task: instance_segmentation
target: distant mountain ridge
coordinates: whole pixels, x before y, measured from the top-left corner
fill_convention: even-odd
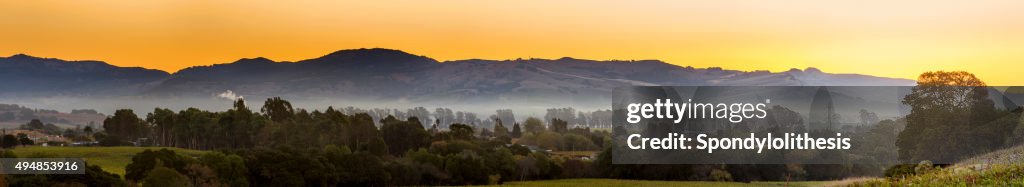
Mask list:
[[[115,95],[139,92],[169,76],[167,72],[156,70],[133,67],[118,67],[99,61],[68,61],[51,58],[42,58],[30,56],[23,54],[18,54],[5,58],[0,57],[0,96],[28,96],[51,95],[75,95],[84,96]]]
[[[812,85],[845,86],[896,86],[915,85],[912,80],[852,74],[829,74],[814,68],[781,72],[755,71],[748,72],[715,68],[682,67],[656,60],[622,61],[598,61],[572,58],[548,59],[487,60],[475,59],[440,62],[434,59],[397,50],[376,48],[341,50],[321,57],[293,62],[279,62],[264,58],[245,58],[230,63],[191,67],[172,74],[156,70],[117,67],[98,61],[67,61],[18,55],[0,59],[0,96],[95,96],[161,98],[215,98],[217,94],[229,90],[249,98],[261,98],[278,96],[311,99],[335,99],[397,101],[412,103],[475,103],[492,101],[541,104],[566,103],[599,103],[606,106],[610,102],[611,92],[615,87],[637,85],[693,86],[712,85],[724,86],[733,85],[784,86]]]

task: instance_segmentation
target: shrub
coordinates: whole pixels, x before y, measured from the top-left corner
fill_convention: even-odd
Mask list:
[[[915,166],[914,171],[915,174],[922,174],[927,173],[935,169],[935,168],[932,162],[928,160],[924,160]]]
[[[915,169],[916,165],[908,164],[902,164],[900,165],[895,165],[886,169],[885,171],[885,175],[886,177],[895,178],[906,176],[913,176],[915,173]]]
[[[151,171],[147,177],[143,179],[143,185],[149,187],[168,187],[185,186],[189,185],[187,177],[172,169],[164,167],[157,167]]]
[[[712,180],[717,181],[731,181],[733,180],[731,174],[725,171],[719,169],[715,169],[710,172],[710,176]]]

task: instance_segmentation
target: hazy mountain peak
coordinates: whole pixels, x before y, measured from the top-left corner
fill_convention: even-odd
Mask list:
[[[329,54],[324,56],[346,55],[351,54],[362,54],[381,53],[379,54],[388,53],[400,54],[409,55],[413,55],[406,52],[400,50],[383,48],[360,48],[358,49],[346,49],[338,50]]]
[[[90,60],[78,60],[72,61],[55,58],[49,58],[33,56],[21,53],[19,53],[6,58],[0,57],[0,60],[17,64],[40,67],[53,66],[58,66],[62,64],[68,64],[66,68],[76,67],[77,68],[98,68],[102,69],[125,68],[132,68],[149,70],[149,69],[134,67],[120,67],[112,65],[102,61]],[[54,69],[60,71],[60,68]]]
[[[578,59],[570,57],[562,57],[556,60],[557,61],[567,61],[578,60]]]
[[[16,54],[9,57],[5,58],[0,57],[0,62],[9,62],[15,64],[25,65],[26,66],[44,68],[50,66],[58,66],[62,64],[68,64],[67,66],[71,67],[80,68],[115,68],[116,66],[111,65],[101,61],[88,60],[78,61],[68,61],[54,58],[50,58],[38,57],[20,53],[21,54]]]
[[[37,57],[31,56],[23,53],[20,53],[7,57],[13,59],[17,59],[34,58],[39,58]]]
[[[424,62],[437,63],[436,60],[423,56],[412,54],[399,50],[380,48],[362,48],[358,49],[349,49],[337,51],[316,59],[310,59],[309,61],[343,62],[354,62],[358,63],[362,62],[366,63],[371,62],[391,62],[395,63],[416,62]]]
[[[248,64],[256,64],[271,63],[275,63],[276,61],[263,57],[258,57],[254,58],[243,58],[231,63]]]
[[[804,69],[804,72],[807,73],[823,73],[820,69],[813,67],[808,67]]]
[[[23,61],[21,62],[28,61],[34,62],[43,61],[60,61],[65,62],[62,60],[51,58],[46,58],[33,56],[22,53],[18,53],[18,54],[13,55],[6,58],[0,58],[1,59],[6,59],[16,61]]]
[[[792,68],[784,72],[787,73],[815,73],[820,74],[824,73],[823,71],[817,68],[813,67],[806,67],[806,68],[802,70],[797,68]]]
[[[102,95],[139,92],[145,85],[166,77],[168,73],[163,71],[132,67],[119,67],[99,61],[69,61],[53,58],[44,58],[31,56],[24,54],[17,54],[6,58],[0,57],[0,90],[5,90],[0,96],[19,96],[23,95],[32,96],[61,95]]]

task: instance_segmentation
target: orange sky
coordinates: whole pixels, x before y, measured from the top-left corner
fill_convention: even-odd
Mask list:
[[[573,57],[591,59],[660,59],[673,64],[733,69],[782,71],[792,68],[817,67],[827,72],[864,74],[914,79],[920,72],[935,70],[966,70],[976,74],[991,85],[1024,85],[1018,75],[1024,73],[1024,1],[893,1],[889,0],[803,1],[710,0],[706,1],[567,1],[545,0],[486,1],[402,0],[368,1],[210,1],[116,0],[102,1],[0,0],[0,56],[22,53],[38,56],[77,60],[102,60],[118,66],[140,66],[173,72],[190,66],[232,62],[240,58],[262,56],[277,60],[292,61],[317,57],[341,49],[378,47],[398,49],[443,60],[474,58],[496,59]]]

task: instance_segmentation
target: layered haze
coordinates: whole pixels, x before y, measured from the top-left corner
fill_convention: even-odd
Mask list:
[[[612,90],[617,87],[632,86],[898,86],[915,85],[912,80],[853,74],[830,74],[814,68],[796,69],[781,72],[728,70],[720,68],[698,68],[670,64],[657,60],[601,61],[570,58],[542,59],[488,60],[477,59],[442,61],[397,50],[376,48],[341,50],[320,57],[292,62],[278,61],[260,57],[240,59],[229,63],[187,68],[172,74],[158,70],[130,67],[119,67],[96,61],[71,61],[22,55],[0,58],[0,91],[0,103],[20,104],[25,106],[63,110],[91,107],[107,114],[118,108],[131,108],[142,112],[157,107],[180,109],[195,107],[211,110],[222,110],[231,106],[231,100],[241,98],[251,102],[261,102],[269,97],[280,97],[292,101],[300,108],[321,109],[330,106],[351,106],[373,108],[443,107],[473,112],[490,113],[497,109],[513,109],[525,115],[540,116],[546,108],[571,107],[583,110],[606,109],[610,106]]]

